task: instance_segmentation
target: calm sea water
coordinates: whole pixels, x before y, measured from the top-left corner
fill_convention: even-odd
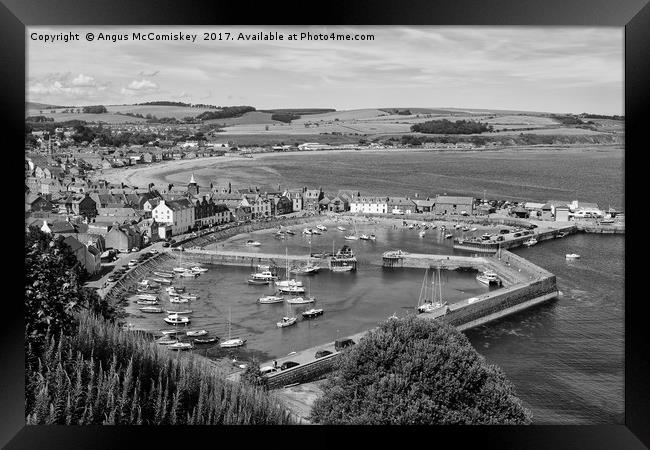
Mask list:
[[[591,235],[581,234],[514,251],[556,275],[561,298],[465,333],[478,351],[505,371],[525,405],[532,410],[536,424],[576,424],[623,423],[624,401],[624,236]],[[208,183],[297,186],[321,186],[324,190],[353,189],[368,193],[396,195],[435,193],[481,196],[521,200],[576,199],[620,208],[624,205],[623,149],[601,148],[589,150],[483,153],[410,153],[279,155],[258,161],[237,161],[220,168],[208,167],[194,173],[202,185]],[[362,264],[357,273],[333,274],[326,271],[311,278],[311,290],[321,301],[325,316],[279,331],[274,324],[284,312],[283,305],[257,305],[253,301],[269,289],[244,284],[251,269],[220,267],[185,283],[205,296],[193,305],[195,324],[220,336],[227,335],[228,311],[232,311],[232,335],[248,336],[248,348],[239,355],[244,358],[254,355],[267,359],[369,328],[393,313],[406,314],[417,302],[423,274],[418,270],[385,271],[378,267]],[[353,243],[360,259],[371,260],[390,247],[421,252],[452,253],[451,243],[429,233],[422,243],[415,232],[388,229],[378,232],[378,243]],[[444,275],[445,297],[453,301],[486,290],[469,274],[451,272]],[[284,253],[285,242],[255,235],[265,245],[258,251]],[[333,230],[326,235],[313,238],[312,251],[331,251]],[[308,240],[296,235],[289,244],[289,254],[309,252]],[[167,182],[187,183],[187,175],[171,171],[163,175]],[[239,247],[249,236],[242,236],[225,243],[226,247]],[[223,356],[222,350],[213,347],[201,351],[210,356]],[[567,263],[565,253],[579,253],[582,259]],[[163,322],[150,316],[139,320]],[[340,235],[335,244],[337,249],[343,244]]]

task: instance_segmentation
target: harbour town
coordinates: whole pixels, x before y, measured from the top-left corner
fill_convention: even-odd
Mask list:
[[[624,203],[625,117],[615,99],[619,48],[580,30],[476,30],[470,33],[428,27],[385,30],[370,26],[363,42],[307,39],[282,43],[259,38],[221,41],[219,63],[205,41],[179,40],[167,43],[168,61],[160,58],[158,41],[109,40],[101,44],[81,40],[29,41],[30,69],[25,106],[25,421],[29,424],[107,425],[334,424],[510,424],[624,424],[624,346],[625,212],[639,206]],[[324,27],[228,30],[234,36],[322,34]],[[132,27],[98,28],[93,35],[131,36]],[[502,50],[505,42],[524,48],[527,62]],[[563,55],[570,41],[571,58],[549,59],[547,45]],[[33,28],[34,35],[55,36],[67,30]],[[152,27],[136,32],[156,36],[170,35],[168,30]],[[114,71],[99,70],[96,56],[115,65]],[[308,45],[320,47],[319,58],[306,58]],[[585,61],[603,70],[575,70]],[[65,58],[50,49],[66,43]],[[596,86],[604,94],[595,102],[591,97]],[[622,35],[610,32],[610,40],[622,43]],[[466,67],[480,67],[481,78]],[[200,37],[199,29],[182,31]]]

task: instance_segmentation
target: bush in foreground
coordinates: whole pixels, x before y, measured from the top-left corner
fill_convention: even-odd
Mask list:
[[[378,329],[370,331],[359,343],[341,356],[338,370],[331,374],[324,386],[324,395],[316,401],[312,410],[311,420],[316,423],[333,424],[530,424],[531,414],[514,394],[512,385],[497,366],[489,364],[474,349],[464,335],[448,325],[412,316],[408,318],[384,322]]]

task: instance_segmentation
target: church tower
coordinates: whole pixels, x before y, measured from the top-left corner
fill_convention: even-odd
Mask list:
[[[193,195],[198,195],[199,191],[199,187],[197,183],[195,181],[193,173],[187,187],[188,193],[192,194]]]

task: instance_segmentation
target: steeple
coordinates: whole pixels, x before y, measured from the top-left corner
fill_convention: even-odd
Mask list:
[[[190,184],[196,184],[194,177],[194,174],[192,173],[189,183]]]

